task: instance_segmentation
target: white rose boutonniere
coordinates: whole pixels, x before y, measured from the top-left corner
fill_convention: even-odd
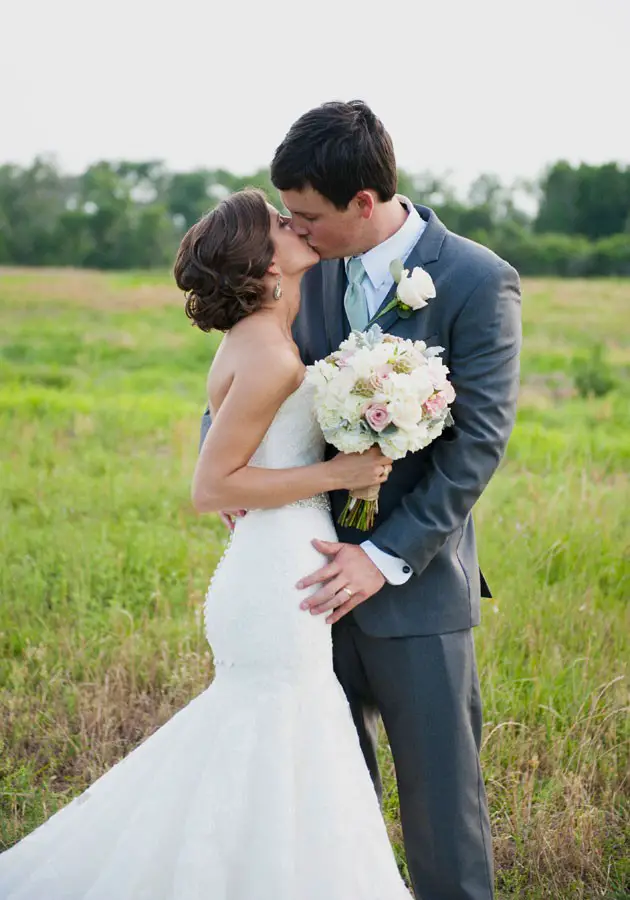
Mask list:
[[[407,318],[415,311],[428,305],[428,300],[436,297],[435,285],[429,273],[421,267],[416,267],[410,272],[404,268],[402,261],[398,259],[390,263],[390,271],[397,286],[397,290],[392,300],[376,317],[376,320],[397,306],[401,318]]]

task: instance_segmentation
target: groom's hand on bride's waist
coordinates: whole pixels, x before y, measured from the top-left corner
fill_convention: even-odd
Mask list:
[[[300,591],[317,584],[320,588],[300,604],[301,608],[315,615],[330,613],[325,622],[332,625],[357,606],[378,592],[385,583],[386,579],[380,570],[361,547],[350,544],[321,541],[316,539],[312,541],[314,548],[329,558],[328,563],[310,575],[300,580],[296,586]]]

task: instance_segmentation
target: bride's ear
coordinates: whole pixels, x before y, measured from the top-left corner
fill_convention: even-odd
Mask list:
[[[282,277],[282,272],[278,264],[274,258],[271,263],[267,269],[267,274],[276,277]]]

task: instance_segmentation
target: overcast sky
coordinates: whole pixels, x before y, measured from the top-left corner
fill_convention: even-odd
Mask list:
[[[242,175],[266,164],[289,125],[303,111],[326,100],[364,98],[382,119],[394,139],[399,165],[412,171],[452,172],[463,184],[483,170],[509,178],[535,175],[549,162],[563,157],[575,162],[630,161],[629,87],[630,0],[269,0],[265,3],[236,0],[36,0],[20,4],[7,0],[1,12],[0,63],[0,162],[29,163],[36,154],[54,154],[65,171],[78,171],[97,158],[163,159],[171,169],[224,166]]]

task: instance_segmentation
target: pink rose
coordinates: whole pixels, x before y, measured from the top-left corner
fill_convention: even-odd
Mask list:
[[[447,382],[444,388],[439,392],[440,396],[444,397],[447,406],[454,402],[456,395],[455,391],[451,383]]]
[[[348,366],[351,359],[354,354],[348,351],[343,351],[339,353],[336,359],[336,363],[338,368],[344,368]]]
[[[377,432],[381,432],[391,421],[389,412],[385,404],[372,402],[367,404],[363,409],[363,416],[372,429]]]
[[[425,402],[424,407],[427,414],[431,416],[435,416],[444,410],[448,404],[447,403],[445,398],[443,395],[443,391],[435,394]]]

